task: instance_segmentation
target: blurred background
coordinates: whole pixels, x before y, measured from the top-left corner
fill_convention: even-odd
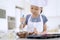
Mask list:
[[[24,16],[25,18],[27,14],[30,14],[30,5],[29,0],[0,0],[0,31],[7,32],[10,30],[14,30],[19,31],[20,19],[20,18],[24,13]],[[53,32],[58,30],[60,33],[59,29],[60,31],[59,27],[60,29],[60,7],[59,3],[60,5],[60,0],[48,0],[48,3],[46,7],[44,7],[43,14],[48,18],[47,27],[47,31],[52,33]]]

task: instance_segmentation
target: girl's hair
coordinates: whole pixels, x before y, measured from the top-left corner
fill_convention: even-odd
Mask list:
[[[42,9],[41,12],[39,13],[42,13]]]

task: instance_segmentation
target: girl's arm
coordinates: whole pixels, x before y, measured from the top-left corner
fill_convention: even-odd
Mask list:
[[[47,25],[45,23],[43,26],[43,32],[46,32],[47,30]]]
[[[25,27],[27,25],[25,24],[21,24],[19,28],[21,29]]]
[[[23,24],[20,24],[20,28],[24,28],[26,25],[25,20],[26,22],[26,18],[20,18],[20,22]]]
[[[47,33],[47,25],[45,23],[43,26],[43,32],[41,33],[42,35]]]

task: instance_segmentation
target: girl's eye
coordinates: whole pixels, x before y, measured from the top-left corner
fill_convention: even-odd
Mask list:
[[[31,9],[33,9],[32,7]]]

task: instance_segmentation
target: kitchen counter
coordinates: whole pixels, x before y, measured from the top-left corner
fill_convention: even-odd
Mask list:
[[[8,33],[1,33],[0,31],[1,36],[0,34],[0,40],[25,40],[26,38],[26,40],[30,39],[28,40],[35,39],[33,40],[38,39],[42,39],[46,40],[44,39],[49,40],[53,40],[51,39],[56,40],[58,40],[56,39],[60,40],[60,33],[56,34],[58,33],[53,34],[55,33],[50,33],[49,35],[49,33],[45,35],[29,35],[25,38],[20,38],[15,34],[17,33],[9,31]]]
[[[36,39],[47,40],[60,40],[60,34],[48,34],[43,36],[39,35],[41,36],[37,35],[38,36],[34,35],[27,36],[27,38],[20,38],[16,37],[8,38],[9,37],[5,38],[7,37],[3,38],[5,37],[1,38],[0,39],[1,40],[33,40],[31,39],[36,40]],[[54,36],[55,36],[55,37],[54,38]]]

